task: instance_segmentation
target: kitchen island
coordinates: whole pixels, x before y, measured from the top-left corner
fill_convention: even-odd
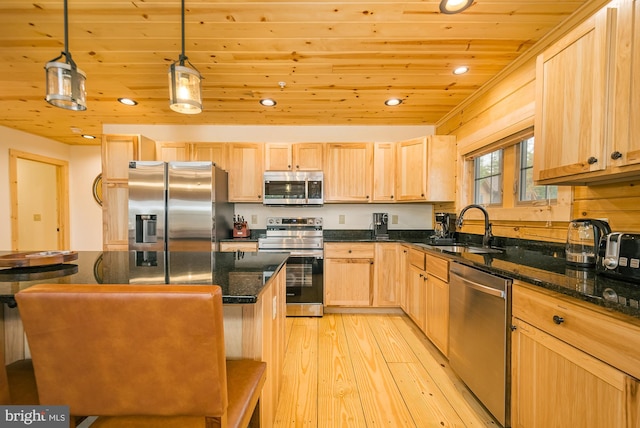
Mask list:
[[[145,284],[218,285],[222,288],[223,298],[225,341],[226,354],[228,358],[249,358],[265,361],[267,365],[267,377],[260,402],[260,417],[262,426],[271,426],[276,410],[285,350],[285,323],[286,309],[285,294],[287,253],[231,253],[209,252],[145,252],[113,251],[103,252],[79,251],[77,260],[56,265],[24,268],[0,268],[0,315],[0,332],[5,338],[5,355],[7,363],[30,357],[14,297],[17,292],[39,283],[72,284]],[[0,251],[0,256],[8,253]]]

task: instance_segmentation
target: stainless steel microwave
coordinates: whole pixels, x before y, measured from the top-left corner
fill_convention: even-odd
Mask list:
[[[264,205],[323,205],[324,188],[323,181],[323,172],[319,171],[268,171],[264,173],[263,188],[263,201]]]

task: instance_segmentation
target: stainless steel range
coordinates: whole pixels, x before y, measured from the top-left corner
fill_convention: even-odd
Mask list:
[[[323,246],[322,217],[268,217],[267,222],[266,236],[258,239],[258,249],[262,252],[287,252],[291,254],[287,261],[286,284],[287,316],[323,316]]]

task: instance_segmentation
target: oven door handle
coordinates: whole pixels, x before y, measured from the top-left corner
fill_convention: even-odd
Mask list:
[[[467,286],[475,290],[479,291],[483,293],[502,298],[503,300],[505,297],[505,292],[476,282],[470,280],[454,273],[451,274],[455,276],[463,282]]]

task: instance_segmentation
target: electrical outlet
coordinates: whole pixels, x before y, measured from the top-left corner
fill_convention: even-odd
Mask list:
[[[398,224],[398,215],[391,215],[392,219],[391,223],[394,224]]]
[[[258,222],[258,216],[256,215],[252,215],[251,218],[251,224],[257,224]]]
[[[345,215],[339,215],[339,221],[338,219],[339,224],[345,224]]]

